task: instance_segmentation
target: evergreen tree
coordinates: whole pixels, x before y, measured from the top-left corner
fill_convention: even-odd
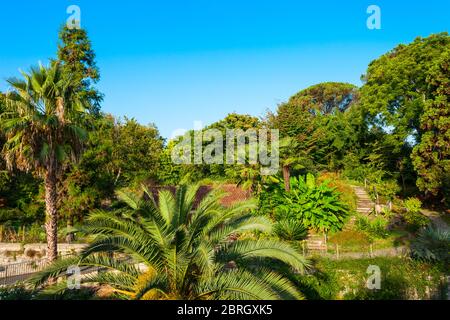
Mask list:
[[[100,79],[100,73],[95,60],[96,56],[89,39],[86,30],[82,29],[69,29],[65,24],[61,30],[59,36],[60,42],[58,46],[58,59],[62,62],[64,67],[72,76],[74,81],[80,83],[78,90],[90,101],[91,108],[90,112],[95,115],[98,115],[100,110],[100,105],[103,99],[103,95],[99,92],[98,92],[94,86]]]

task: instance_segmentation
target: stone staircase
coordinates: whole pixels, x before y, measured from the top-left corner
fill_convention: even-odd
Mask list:
[[[310,234],[306,240],[306,249],[309,251],[327,251],[327,242],[325,236],[322,234]]]
[[[364,215],[368,215],[372,213],[374,211],[376,204],[372,201],[370,197],[366,191],[363,187],[356,186],[352,186],[353,189],[358,199],[357,202],[357,212]]]
[[[364,188],[356,186],[352,186],[357,197],[358,198],[357,203],[357,211],[359,214],[368,215],[372,213],[375,209],[375,204],[370,197]],[[309,251],[327,251],[327,242],[326,237],[322,234],[310,234],[306,240],[306,249]],[[352,217],[349,224],[346,225],[349,229],[354,223],[357,217]]]

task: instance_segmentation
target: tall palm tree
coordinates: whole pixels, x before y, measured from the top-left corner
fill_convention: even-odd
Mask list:
[[[31,68],[29,73],[22,72],[23,79],[12,78],[7,80],[12,90],[6,94],[5,109],[1,116],[1,126],[6,136],[6,142],[2,151],[9,168],[16,167],[23,170],[34,172],[44,179],[45,187],[47,250],[48,259],[54,262],[57,258],[57,179],[67,158],[75,160],[80,153],[82,140],[86,137],[86,133],[82,128],[85,122],[86,103],[81,99],[76,89],[77,85],[72,81],[70,75],[64,73],[60,63],[53,61],[48,68],[41,65]]]
[[[240,239],[239,234],[252,231],[271,232],[271,223],[266,218],[252,215],[249,211],[255,207],[253,202],[244,202],[227,209],[220,205],[219,200],[223,195],[215,191],[210,193],[196,206],[197,186],[180,186],[174,194],[168,191],[160,191],[156,198],[144,188],[143,197],[137,197],[131,194],[119,193],[120,199],[127,203],[128,207],[120,212],[107,212],[97,211],[91,214],[87,221],[86,232],[93,237],[92,243],[86,247],[78,257],[58,261],[32,279],[32,283],[39,287],[44,284],[47,279],[55,277],[65,277],[67,268],[74,265],[82,267],[101,267],[110,271],[84,277],[82,282],[108,285],[123,299],[168,299],[173,300],[216,299],[301,299],[302,295],[288,278],[293,269],[300,271],[309,264],[305,258],[286,243],[270,240],[262,240]],[[55,293],[66,288],[64,280],[57,286],[43,291]]]

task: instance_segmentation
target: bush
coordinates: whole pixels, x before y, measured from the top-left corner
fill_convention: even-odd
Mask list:
[[[416,232],[425,227],[429,224],[429,218],[428,218],[420,213],[409,211],[404,214],[404,218],[408,225],[407,224],[407,229],[412,232]]]
[[[448,264],[450,261],[449,248],[450,250],[450,231],[444,230],[431,226],[421,231],[415,240],[411,245],[411,252],[413,257],[417,259],[426,261],[435,262],[443,262]]]
[[[276,223],[273,227],[273,232],[279,239],[287,241],[300,241],[305,239],[308,235],[308,231],[303,224],[298,221],[294,220],[283,220]]]
[[[34,293],[33,291],[28,289],[22,284],[18,284],[16,285],[4,287],[0,287],[0,301],[4,300],[6,301],[27,300],[31,300],[33,297]]]
[[[415,198],[408,198],[408,199],[404,201],[404,205],[407,212],[412,213],[419,213],[422,207],[422,203],[419,199]]]
[[[13,221],[17,220],[21,213],[19,209],[4,208],[0,208],[0,225],[9,221]]]
[[[297,220],[302,223],[305,227],[324,232],[335,232],[341,230],[349,214],[348,206],[340,200],[340,193],[334,188],[328,187],[328,180],[319,184],[311,173],[305,177],[291,178],[291,188],[290,192],[285,192],[284,183],[279,179],[265,186],[260,196],[260,211],[264,213],[271,213],[278,220]]]
[[[377,217],[371,221],[368,216],[358,216],[356,221],[356,225],[357,229],[364,232],[368,234],[368,236],[372,238],[385,239],[389,236],[389,232],[387,230],[388,223],[389,223],[387,219],[383,217]]]
[[[319,183],[326,182],[329,187],[334,188],[339,192],[340,196],[340,200],[345,203],[348,208],[354,212],[357,208],[357,201],[358,199],[352,187],[346,182],[341,179],[338,174],[334,173],[326,172],[319,175],[318,181]]]

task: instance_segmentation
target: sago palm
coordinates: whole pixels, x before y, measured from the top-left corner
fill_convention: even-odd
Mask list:
[[[98,211],[90,215],[87,221],[86,232],[94,238],[78,257],[56,262],[46,270],[34,277],[31,281],[38,287],[44,284],[47,279],[55,277],[65,277],[67,268],[72,265],[83,267],[102,267],[105,271],[99,274],[83,277],[83,282],[110,286],[123,299],[181,299],[185,300],[198,299],[299,299],[303,297],[289,279],[290,273],[296,271],[301,272],[308,264],[307,260],[288,244],[279,241],[242,239],[239,235],[245,232],[271,232],[271,223],[266,218],[254,216],[250,211],[255,205],[251,202],[244,202],[227,209],[218,203],[223,194],[212,192],[196,205],[197,186],[180,186],[175,195],[168,191],[160,191],[156,198],[144,188],[143,197],[137,197],[130,194],[120,193],[118,197],[127,203],[127,208],[118,212],[106,212]],[[58,288],[65,289],[64,281],[57,287],[44,289],[50,292],[58,292]]]
[[[85,122],[85,114],[86,106],[75,89],[77,85],[73,83],[69,75],[64,73],[61,65],[57,62],[52,62],[48,68],[41,65],[30,69],[29,73],[22,72],[23,80],[14,78],[7,80],[12,89],[5,96],[5,109],[2,114],[0,124],[6,136],[6,142],[2,152],[9,167],[16,167],[23,170],[32,171],[44,179],[45,187],[45,198],[47,219],[46,228],[48,248],[47,253],[50,261],[56,260],[57,256],[57,178],[65,161],[69,158],[75,159],[80,151],[82,141],[86,134],[82,128]]]

